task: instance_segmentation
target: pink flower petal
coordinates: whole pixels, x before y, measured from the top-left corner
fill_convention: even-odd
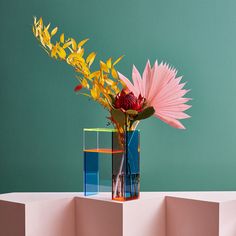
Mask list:
[[[158,113],[159,114],[161,115],[170,117],[176,119],[183,119],[190,118],[190,116],[183,112],[175,112],[167,111],[159,110]]]
[[[128,89],[132,92],[133,92],[136,97],[139,95],[139,92],[134,86],[125,76],[118,72],[118,75],[121,80],[125,83]]]
[[[147,84],[148,83],[147,81],[147,77],[148,79],[151,75],[151,68],[150,61],[148,60],[145,67],[144,71],[142,75],[143,83],[144,96],[146,99],[147,91],[147,86],[148,88]]]
[[[137,88],[141,95],[144,96],[144,92],[142,86],[142,81],[141,76],[139,72],[135,66],[133,64],[133,68],[132,77],[134,83],[134,87]]]
[[[168,117],[167,117],[160,115],[155,114],[155,116],[164,122],[171,126],[175,128],[182,129],[186,129],[183,125],[182,123],[175,119]]]
[[[147,95],[146,98],[150,103],[157,93],[156,94],[156,89],[158,80],[158,76],[157,72],[158,68],[158,64],[156,60],[152,69],[152,74],[150,78],[149,85],[149,90]]]
[[[181,111],[182,112],[187,110],[192,107],[190,106],[192,105],[184,104],[180,104],[178,105],[174,105],[162,107],[159,108],[158,111],[170,111],[177,112]]]

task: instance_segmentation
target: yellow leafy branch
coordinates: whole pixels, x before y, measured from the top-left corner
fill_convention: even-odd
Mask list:
[[[92,98],[110,111],[112,108],[111,106],[110,95],[114,96],[120,92],[119,84],[120,86],[123,83],[119,80],[115,65],[124,57],[122,56],[120,57],[113,62],[111,57],[105,62],[100,60],[100,69],[96,71],[91,71],[91,67],[96,57],[96,53],[92,52],[86,57],[84,53],[84,46],[89,39],[87,38],[77,43],[74,38],[69,38],[65,39],[64,33],[60,34],[59,40],[54,43],[52,42],[52,38],[56,35],[58,31],[58,27],[53,28],[50,32],[50,23],[46,27],[43,23],[43,19],[41,17],[38,21],[35,16],[32,29],[34,35],[48,55],[53,58],[58,59],[64,61],[75,69],[81,76],[76,76],[83,88],[88,90],[90,94],[84,93],[80,93],[83,95],[88,96]]]

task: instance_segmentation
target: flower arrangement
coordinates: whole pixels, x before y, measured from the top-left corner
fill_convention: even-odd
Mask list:
[[[108,118],[113,124],[120,134],[124,133],[127,130],[134,130],[141,120],[154,116],[158,118],[171,126],[181,129],[185,128],[179,120],[190,117],[184,112],[192,106],[185,103],[192,99],[183,97],[189,90],[184,89],[185,83],[181,83],[182,77],[177,77],[177,70],[164,63],[159,63],[156,61],[152,68],[149,61],[148,61],[142,75],[142,77],[134,65],[133,67],[132,76],[133,83],[115,69],[116,65],[121,61],[123,55],[114,61],[111,57],[104,61],[100,60],[99,65],[99,69],[95,71],[92,70],[92,65],[96,57],[96,52],[86,53],[84,46],[89,39],[85,39],[79,42],[72,38],[65,38],[64,32],[60,35],[59,40],[53,43],[52,40],[59,29],[56,27],[50,31],[50,24],[44,26],[42,18],[39,19],[35,18],[32,29],[34,35],[46,53],[51,57],[55,59],[64,61],[75,69],[79,83],[74,90],[78,93],[88,97],[101,104],[110,114]]]

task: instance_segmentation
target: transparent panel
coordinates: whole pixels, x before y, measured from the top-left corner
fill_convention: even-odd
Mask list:
[[[97,128],[93,129],[84,129],[84,188],[84,194],[87,196],[96,194],[100,192],[111,192],[112,159],[112,137],[113,129],[102,129]]]

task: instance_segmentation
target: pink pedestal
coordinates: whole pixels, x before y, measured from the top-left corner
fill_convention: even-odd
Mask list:
[[[188,193],[173,193],[169,194],[166,198],[166,212],[167,216],[166,220],[167,226],[167,236],[213,236],[236,236],[236,199],[236,192],[190,192]]]
[[[84,197],[82,193],[13,193],[0,195],[0,236],[236,236],[236,192],[170,192],[166,193],[160,192],[151,192],[147,193],[141,193],[141,198],[137,200],[125,202],[116,202],[110,200],[111,195],[106,193],[91,197]]]
[[[198,200],[184,199],[173,197],[166,197],[167,205],[167,235],[170,236],[219,236],[219,204],[214,202],[200,201]]]
[[[21,204],[12,202],[2,201],[0,199],[0,236],[24,236],[25,234],[25,208],[24,204]]]
[[[75,228],[74,199],[74,195],[70,194],[61,194],[35,193],[12,193],[0,195],[0,236],[75,236]]]
[[[77,235],[80,236],[148,236],[166,236],[165,231],[165,201],[163,196],[158,197],[151,194],[146,194],[142,193],[140,199],[126,202],[117,202],[109,200],[110,195],[106,194],[99,194],[101,195],[88,198],[80,197],[76,197],[76,217]]]
[[[219,216],[219,224],[220,226],[219,231],[219,235],[222,236],[235,236],[236,234],[236,201],[229,201],[227,202],[221,202],[219,208],[220,213]]]

